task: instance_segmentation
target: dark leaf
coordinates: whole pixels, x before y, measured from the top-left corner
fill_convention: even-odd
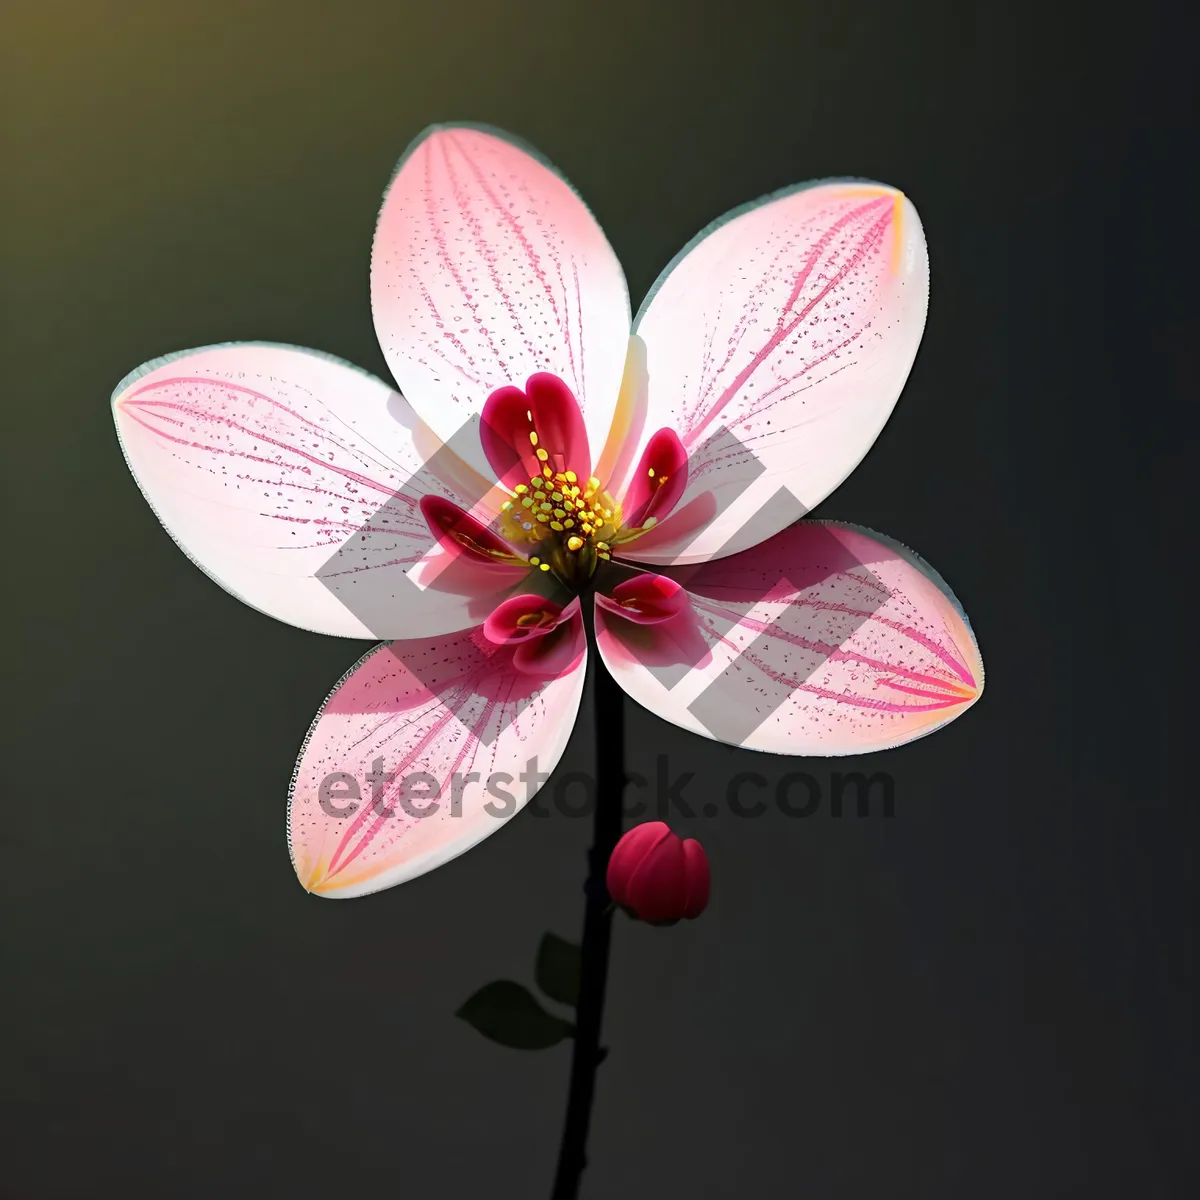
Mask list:
[[[574,1034],[574,1026],[545,1011],[527,988],[513,981],[502,980],[487,984],[468,999],[456,1014],[488,1039],[512,1048],[537,1049],[549,1047]]]
[[[581,955],[580,947],[548,931],[543,937],[538,952],[535,970],[536,983],[547,996],[562,1003],[574,1005],[578,1002]]]

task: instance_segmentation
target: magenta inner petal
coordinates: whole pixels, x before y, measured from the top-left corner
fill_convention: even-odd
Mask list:
[[[523,675],[545,678],[561,677],[573,669],[586,651],[586,637],[579,600],[575,599],[562,610],[556,624],[539,636],[525,640],[515,648],[512,665]]]
[[[628,529],[640,528],[650,518],[660,521],[675,508],[687,485],[687,454],[677,434],[669,428],[663,428],[652,436],[632,477],[623,504],[623,523]]]
[[[539,595],[526,593],[508,598],[496,607],[483,624],[483,635],[492,643],[500,645],[521,643],[533,638],[540,638],[553,631],[558,624],[564,611],[562,606]],[[573,605],[579,607],[576,600]]]
[[[645,572],[629,579],[616,586],[609,595],[596,594],[596,603],[603,608],[638,624],[655,624],[675,618],[688,607],[687,593],[679,584],[670,578]]]
[[[501,387],[490,395],[483,408],[480,435],[485,455],[501,483],[510,489],[540,474],[547,465],[554,472],[573,470],[585,479],[590,471],[590,452],[584,420],[575,397],[568,386],[555,375],[543,372],[529,376],[524,391],[514,386]]]
[[[453,502],[438,496],[423,496],[419,503],[421,512],[438,544],[454,556],[464,555],[490,562],[498,558],[510,562],[517,552],[510,544]]]

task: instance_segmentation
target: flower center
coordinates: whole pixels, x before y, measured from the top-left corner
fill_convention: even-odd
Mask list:
[[[586,581],[594,571],[598,561],[609,559],[620,528],[621,509],[595,476],[581,482],[573,470],[556,471],[544,464],[539,474],[530,477],[529,482],[515,485],[513,499],[502,503],[502,534],[511,542],[537,545],[537,553],[530,555],[530,563],[544,572],[552,571],[567,582],[578,584]],[[545,450],[538,449],[538,460],[546,464],[548,457]],[[531,442],[536,445],[536,433],[530,433]]]
[[[557,377],[543,372],[530,377],[524,392],[512,385],[494,391],[485,405],[481,433],[485,453],[509,494],[502,505],[497,532],[508,544],[524,549],[533,568],[553,574],[573,589],[583,589],[600,562],[611,558],[614,546],[640,536],[656,523],[643,500],[638,511],[628,513],[637,520],[624,522],[622,507],[597,477],[586,474],[591,458],[582,416],[571,392]],[[582,478],[571,466],[584,464]]]

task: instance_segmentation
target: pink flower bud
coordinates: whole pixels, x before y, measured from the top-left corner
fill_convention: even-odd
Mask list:
[[[672,924],[682,918],[693,919],[702,913],[709,899],[710,875],[707,858],[700,844],[693,839],[681,840],[664,822],[642,823],[625,833],[612,853],[607,870],[607,888],[613,900],[639,919],[652,924]]]

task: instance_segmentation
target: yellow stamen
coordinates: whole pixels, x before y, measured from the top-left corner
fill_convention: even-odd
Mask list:
[[[568,548],[573,551],[577,551],[583,547],[584,543],[583,539],[577,536],[573,536],[568,539]]]
[[[537,446],[538,442],[538,436],[535,430],[529,433],[529,439],[532,446]],[[653,474],[653,471],[650,472]]]
[[[543,448],[539,447],[536,452],[536,456],[540,461],[545,462],[547,461],[549,456],[547,451]],[[549,472],[547,476],[549,478]]]

